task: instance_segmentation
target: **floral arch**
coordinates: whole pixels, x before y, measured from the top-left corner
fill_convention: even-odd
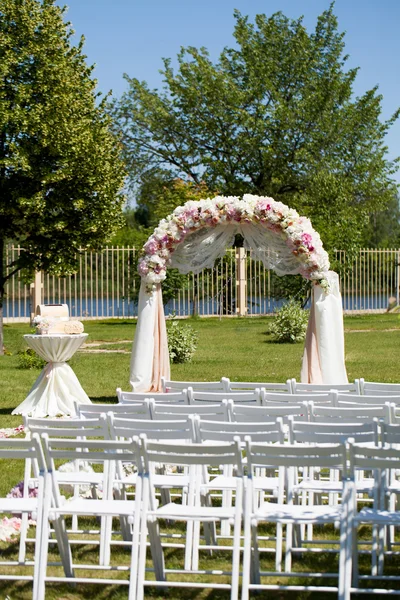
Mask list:
[[[171,215],[162,220],[144,245],[138,267],[142,280],[139,298],[138,321],[131,361],[131,383],[134,391],[161,391],[161,376],[169,377],[169,359],[161,288],[168,266],[176,268],[182,273],[198,272],[207,267],[212,267],[216,259],[223,255],[238,232],[243,236],[245,246],[251,249],[256,257],[263,262],[267,269],[273,269],[278,275],[299,274],[315,283],[301,376],[303,381],[325,383],[336,383],[347,382],[344,360],[343,325],[341,301],[337,275],[329,270],[329,259],[318,234],[313,228],[310,221],[282,203],[266,197],[246,195],[241,199],[234,197],[221,197],[189,202],[176,208]]]

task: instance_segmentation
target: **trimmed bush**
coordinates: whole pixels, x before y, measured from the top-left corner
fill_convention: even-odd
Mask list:
[[[273,336],[274,341],[282,343],[295,343],[303,341],[305,338],[307,327],[309,312],[305,310],[301,307],[300,303],[291,298],[286,304],[276,311],[276,315],[273,320],[272,324],[269,331]]]
[[[174,320],[167,323],[167,329],[168,343],[170,359],[172,363],[182,363],[191,361],[197,347],[198,334],[193,329],[190,325],[183,325]]]
[[[29,348],[28,349],[19,351],[17,354],[18,358],[18,368],[23,369],[42,369],[46,365],[46,361],[36,354],[33,349]]]

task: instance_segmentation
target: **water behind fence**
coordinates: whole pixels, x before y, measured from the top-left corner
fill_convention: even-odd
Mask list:
[[[174,290],[174,296],[166,305],[166,314],[175,314],[182,317],[197,314],[201,316],[225,316],[238,314],[259,315],[270,314],[283,303],[277,291],[278,282],[276,275],[264,268],[262,261],[251,260],[251,252],[231,248],[223,258],[218,260],[213,269],[206,269],[197,275],[187,275],[182,288]],[[84,252],[79,258],[79,268],[75,274],[67,277],[57,277],[44,273],[42,277],[42,303],[68,303],[71,316],[79,318],[131,318],[137,316],[137,301],[140,282],[136,271],[137,255],[135,248],[107,247],[101,252]],[[399,305],[400,261],[400,249],[361,249],[352,266],[341,279],[341,287],[344,311],[372,311],[387,310],[389,297],[394,297]],[[8,321],[29,319],[31,308],[31,286],[16,275],[7,282],[4,315]],[[22,251],[20,247],[10,245],[7,249],[7,265]],[[337,259],[340,264],[345,264],[345,252],[337,252]],[[244,262],[244,270],[240,271],[239,251]]]

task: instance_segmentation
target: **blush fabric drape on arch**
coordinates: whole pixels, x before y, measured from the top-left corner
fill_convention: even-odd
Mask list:
[[[328,276],[330,290],[327,294],[319,285],[313,286],[312,300],[304,350],[301,374],[301,382],[316,384],[343,384],[348,382],[345,364],[344,349],[344,338],[342,304],[338,276],[335,272],[329,271]]]

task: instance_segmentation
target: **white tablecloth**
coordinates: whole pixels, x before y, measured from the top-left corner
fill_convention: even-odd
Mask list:
[[[86,339],[88,334],[73,335],[59,334],[49,334],[47,335],[24,335],[27,344],[41,357],[48,363],[42,371],[30,391],[27,397],[12,413],[39,417],[75,414],[74,401],[83,404],[91,404],[90,400],[84,391],[71,367],[67,363]]]

